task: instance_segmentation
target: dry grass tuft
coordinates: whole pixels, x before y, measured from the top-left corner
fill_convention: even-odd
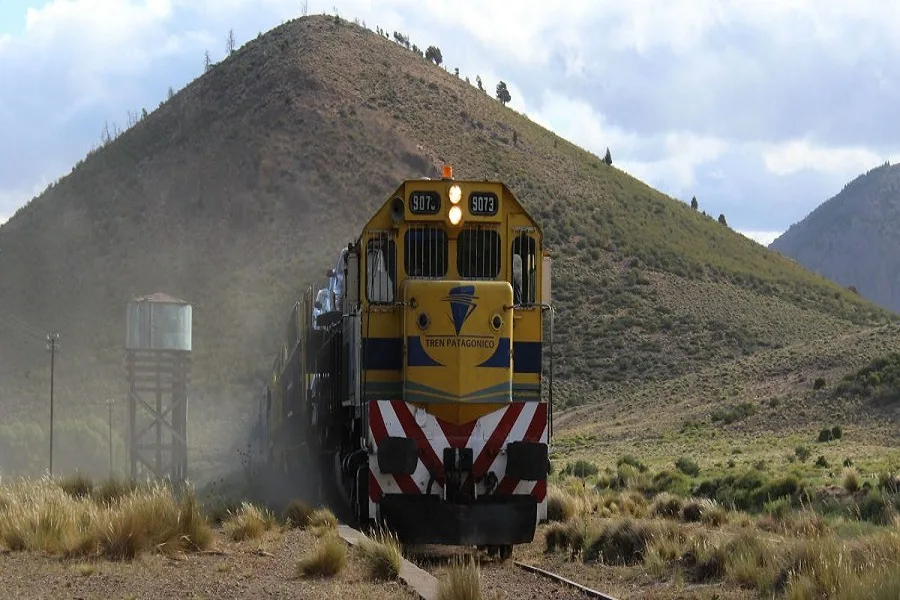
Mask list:
[[[481,600],[480,571],[474,560],[455,559],[450,565],[446,573],[438,582],[437,600]]]
[[[395,535],[388,532],[376,534],[373,538],[365,538],[357,547],[367,565],[370,576],[376,580],[393,580],[398,578],[403,561],[403,552],[399,541]]]
[[[322,508],[314,510],[309,517],[309,528],[316,536],[320,537],[337,528],[338,524],[338,520],[332,511],[326,508]]]
[[[645,521],[626,518],[620,518],[609,521],[597,531],[589,533],[585,548],[585,561],[600,560],[607,564],[632,565],[641,562],[644,558],[648,546],[653,540],[661,538],[684,539],[681,529],[675,524],[657,521]]]
[[[571,521],[567,523],[552,523],[546,528],[545,535],[545,546],[546,552],[550,553],[554,552],[558,549],[568,549],[574,556],[583,548],[586,534],[586,525],[582,522]]]
[[[297,567],[298,575],[308,577],[331,577],[341,572],[346,565],[347,559],[347,551],[345,543],[336,535],[328,535],[318,543],[316,547],[310,554],[299,561]]]
[[[861,486],[861,479],[858,471],[854,468],[844,468],[843,486],[848,492],[853,493],[859,490]]]
[[[551,485],[548,490],[547,501],[547,517],[549,521],[565,522],[574,517],[578,508],[576,499],[569,491]]]
[[[655,497],[651,505],[650,512],[653,516],[665,518],[677,518],[683,509],[683,501],[682,499],[667,492],[662,492]]]
[[[22,481],[6,488],[7,506],[0,513],[0,541],[12,551],[29,550],[67,556],[85,556],[102,554],[115,559],[132,559],[145,550],[186,551],[209,548],[213,539],[212,531],[199,510],[193,493],[186,493],[179,502],[170,487],[160,484],[137,488],[126,495],[107,503],[96,498],[83,487],[67,490],[48,479],[37,481]]]
[[[94,488],[93,483],[90,478],[80,473],[76,473],[64,478],[59,481],[59,487],[65,492],[74,498],[84,498],[91,495]]]
[[[314,511],[312,507],[304,502],[299,500],[292,500],[285,510],[284,517],[285,523],[288,527],[295,528],[304,528],[308,526],[310,522],[310,518]]]
[[[231,514],[224,524],[224,528],[230,538],[235,541],[239,541],[258,538],[275,526],[274,516],[267,509],[262,509],[250,503],[243,502],[237,512]]]

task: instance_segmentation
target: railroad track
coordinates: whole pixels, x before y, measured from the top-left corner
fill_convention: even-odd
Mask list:
[[[604,600],[618,600],[614,597],[585,586],[564,577],[560,575],[519,561],[512,561],[516,566],[526,571],[540,575],[567,586],[578,590],[589,597]]]
[[[399,578],[423,600],[437,600],[438,581],[433,574],[408,560],[404,559]],[[540,586],[533,581],[523,582],[521,577],[517,577],[501,563],[489,562],[483,564],[482,576],[483,584],[503,589],[508,585],[526,587],[515,591],[535,593]],[[530,565],[520,561],[511,561],[511,564],[520,569],[551,581],[561,588],[570,588],[579,597],[596,598],[602,600],[617,600],[616,598],[585,586],[553,572]],[[346,525],[339,525],[338,533],[348,544],[355,545],[366,535]],[[438,564],[452,557],[442,551],[429,558]]]

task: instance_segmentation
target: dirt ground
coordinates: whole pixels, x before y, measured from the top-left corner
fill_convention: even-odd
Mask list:
[[[66,559],[27,552],[0,552],[0,598],[32,599],[171,599],[256,598],[362,599],[369,600],[417,598],[401,583],[376,583],[369,581],[361,562],[349,547],[347,566],[336,578],[303,578],[296,575],[297,561],[316,546],[317,539],[307,531],[291,530],[284,533],[271,531],[260,540],[236,543],[226,540],[219,532],[215,549],[209,553],[168,556],[157,553],[145,554],[131,562],[114,562],[104,559]]]

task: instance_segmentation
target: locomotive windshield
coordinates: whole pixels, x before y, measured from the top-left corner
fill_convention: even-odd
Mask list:
[[[445,276],[447,272],[448,256],[448,243],[446,234],[443,229],[434,227],[412,227],[405,233],[404,265],[408,276],[425,278],[430,277],[439,278]]]
[[[457,267],[460,277],[468,279],[495,279],[500,271],[501,242],[499,233],[494,229],[466,228],[460,232],[457,241]]]

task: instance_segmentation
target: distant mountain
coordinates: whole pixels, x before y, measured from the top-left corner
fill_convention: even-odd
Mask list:
[[[855,288],[861,295],[886,308],[900,312],[900,166],[886,163],[849,182],[838,194],[821,205],[800,222],[793,225],[769,246],[814,271],[844,286]]]

